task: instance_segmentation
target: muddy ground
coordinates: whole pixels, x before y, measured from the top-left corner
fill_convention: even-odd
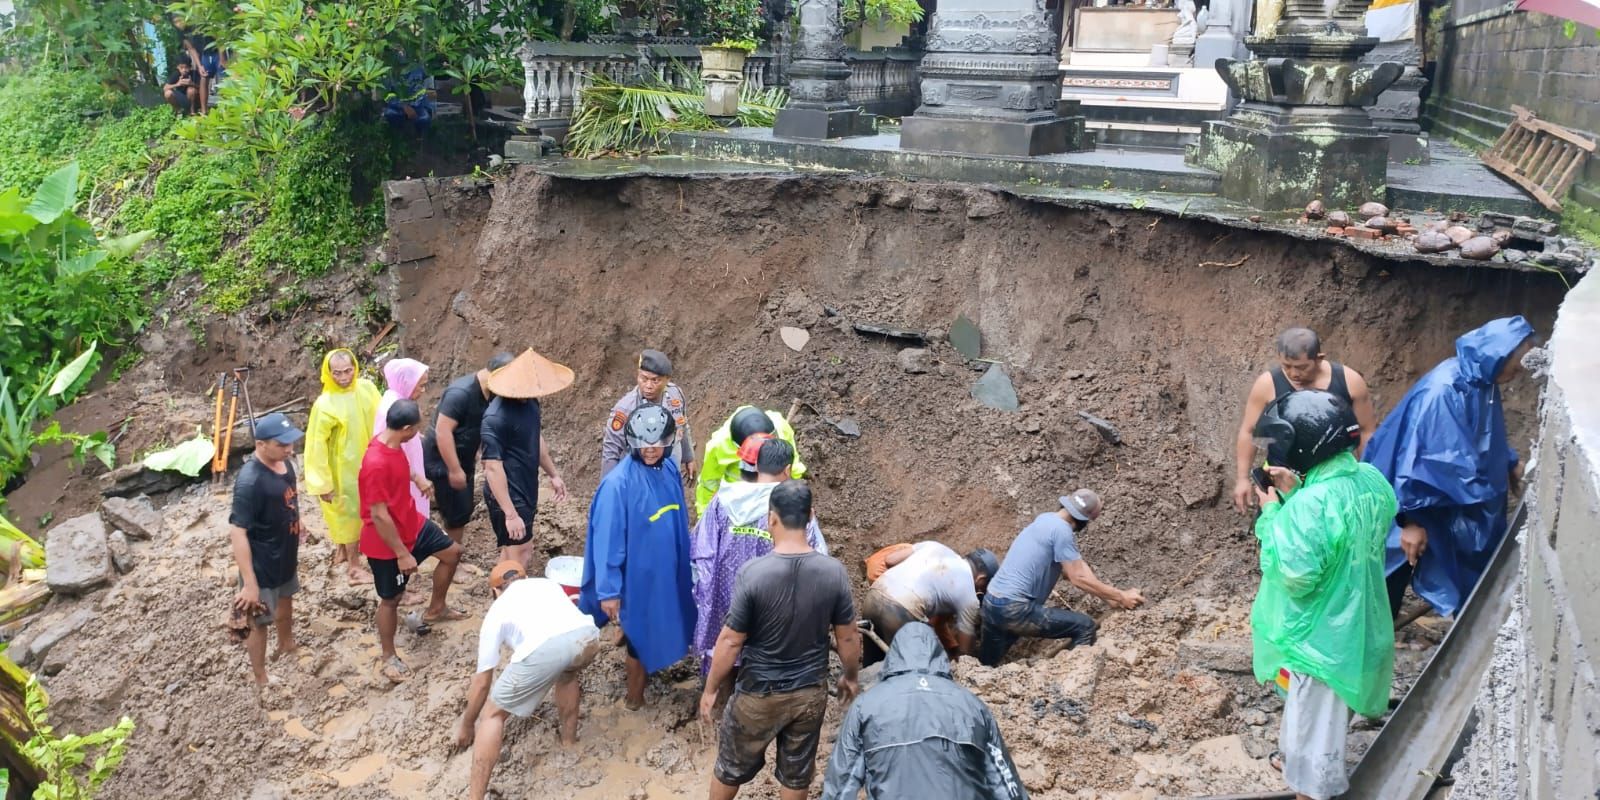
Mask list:
[[[1319,329],[1331,355],[1364,371],[1382,411],[1450,349],[1453,336],[1492,317],[1519,312],[1547,331],[1563,287],[1553,276],[1384,262],[1334,246],[1240,233],[1206,223],[1119,212],[1065,209],[970,188],[822,177],[572,182],[516,171],[489,188],[436,183],[434,257],[392,268],[377,287],[400,325],[378,348],[427,361],[443,380],[473,369],[493,350],[533,346],[577,370],[577,384],[545,403],[546,436],[576,498],[541,510],[539,536],[546,555],[581,552],[586,502],[598,475],[598,438],[609,404],[627,387],[636,350],[653,346],[672,354],[701,441],[741,401],[783,410],[799,399],[796,427],[818,490],[818,513],[838,556],[859,576],[861,558],[882,544],[922,538],[1002,550],[1021,525],[1074,485],[1100,489],[1107,511],[1080,543],[1103,579],[1145,590],[1146,608],[1118,613],[1067,588],[1057,598],[1102,618],[1102,644],[1086,651],[1032,645],[996,671],[964,661],[957,674],[993,706],[1029,785],[1040,798],[1180,796],[1277,788],[1262,758],[1272,747],[1279,701],[1216,656],[1179,656],[1185,641],[1236,655],[1248,640],[1247,612],[1256,579],[1253,537],[1228,504],[1232,436],[1244,386],[1269,359],[1271,334],[1294,323]],[[51,651],[45,671],[59,721],[74,729],[105,725],[125,712],[141,723],[126,763],[107,791],[118,797],[425,797],[457,795],[465,784],[467,759],[449,746],[472,661],[474,623],[447,624],[421,639],[402,632],[400,646],[420,676],[393,690],[375,676],[371,593],[332,579],[321,537],[302,552],[305,593],[296,611],[307,654],[273,668],[287,686],[258,708],[248,692],[243,652],[224,643],[217,624],[229,593],[225,498],[201,487],[165,499],[166,531],[135,549],[140,564],[112,588],[81,599],[55,599],[41,624],[88,606],[99,616]],[[145,338],[146,361],[71,413],[79,426],[124,427],[121,456],[180,437],[210,417],[201,392],[220,366],[255,361],[258,408],[314,392],[316,351],[331,343],[363,345],[377,328],[355,314],[370,291],[348,275],[317,286],[298,311],[212,321],[202,340],[172,324]],[[587,715],[578,752],[553,747],[550,719],[513,725],[495,785],[504,797],[700,797],[713,745],[692,718],[695,673],[685,664],[656,679],[645,712],[622,709],[620,656],[611,650],[585,676]],[[99,481],[48,461],[10,501],[24,522],[87,510]],[[962,313],[983,331],[983,357],[1007,365],[1022,405],[1014,414],[981,407],[969,394],[978,373],[943,337]],[[929,332],[928,371],[907,373],[896,342],[853,332],[858,321]],[[1403,637],[1402,685],[1445,626],[1430,622]],[[1519,437],[1530,428],[1535,386],[1507,392],[1508,419]],[[469,561],[486,568],[494,553],[482,519],[469,530]],[[489,602],[480,585],[453,588],[453,600],[478,614]],[[798,353],[778,340],[779,326],[806,327],[812,340]],[[1111,421],[1121,435],[1114,445],[1078,417],[1080,410]],[[853,419],[861,436],[843,437],[827,420]],[[764,776],[751,796],[774,796],[776,786]]]

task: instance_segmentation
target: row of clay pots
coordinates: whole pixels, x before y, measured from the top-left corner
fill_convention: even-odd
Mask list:
[[[1454,225],[1445,221],[1433,221],[1415,234],[1406,236],[1419,253],[1442,253],[1459,247],[1461,257],[1473,260],[1489,260],[1495,256],[1510,237],[1509,231],[1498,231],[1492,235],[1486,236],[1461,225]],[[1399,233],[1405,221],[1388,217],[1390,209],[1382,203],[1368,202],[1361,205],[1357,211],[1358,218],[1365,220],[1361,225],[1388,235]],[[1306,220],[1325,220],[1329,227],[1347,228],[1355,224],[1351,215],[1341,210],[1328,211],[1322,201],[1314,200],[1305,207]]]

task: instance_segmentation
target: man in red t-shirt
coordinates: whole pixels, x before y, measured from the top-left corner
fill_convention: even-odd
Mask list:
[[[410,670],[396,654],[394,644],[400,598],[409,579],[416,573],[419,560],[433,556],[439,561],[433,577],[431,601],[422,618],[429,623],[465,619],[466,613],[447,607],[446,596],[463,550],[437,524],[419,514],[410,494],[412,483],[411,468],[400,446],[418,434],[421,417],[417,402],[405,398],[392,404],[385,417],[387,429],[370,441],[359,471],[360,512],[363,524],[360,536],[360,551],[367,557],[380,601],[376,620],[382,653],[382,673],[396,684],[408,678]]]

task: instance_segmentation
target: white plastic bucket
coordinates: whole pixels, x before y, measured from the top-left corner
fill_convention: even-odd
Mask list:
[[[560,584],[575,604],[577,602],[582,580],[583,564],[583,558],[576,556],[558,556],[550,559],[545,570],[545,577]]]

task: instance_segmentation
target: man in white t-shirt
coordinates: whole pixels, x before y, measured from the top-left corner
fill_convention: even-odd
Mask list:
[[[474,745],[469,798],[479,800],[485,795],[492,770],[500,755],[504,724],[508,716],[529,717],[553,686],[562,745],[576,744],[581,692],[579,673],[598,653],[598,631],[589,616],[580,612],[559,583],[548,579],[525,577],[523,564],[512,559],[498,563],[490,574],[490,584],[496,599],[484,617],[480,633],[477,669],[467,691],[467,707],[455,737],[458,748]],[[491,682],[503,645],[511,650],[511,660],[498,678]]]
[[[999,564],[993,552],[981,548],[965,556],[938,542],[924,541],[907,547],[903,545],[887,555],[884,563],[889,568],[873,582],[861,605],[862,618],[872,622],[874,630],[886,644],[891,644],[896,632],[906,623],[918,621],[934,625],[946,649],[952,656],[975,653],[981,608],[980,597]]]

